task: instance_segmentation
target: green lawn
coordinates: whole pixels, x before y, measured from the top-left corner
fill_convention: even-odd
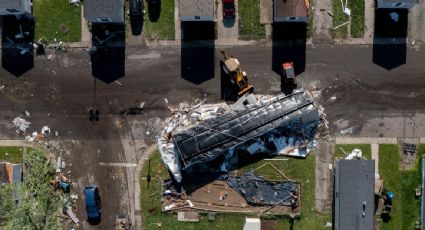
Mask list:
[[[22,163],[23,161],[23,147],[0,147],[0,162],[3,161],[9,162],[12,163]],[[30,151],[30,149],[27,150]]]
[[[362,150],[362,155],[367,159],[371,159],[371,145],[369,144],[338,144],[334,146],[335,154],[335,158],[339,157],[341,158],[345,158],[346,155],[344,153],[341,149],[341,148],[348,154],[350,154],[351,153],[353,149],[358,149]]]
[[[364,35],[365,14],[365,4],[364,0],[352,0],[348,2],[348,8],[352,9],[351,10],[351,37],[356,38],[362,38]]]
[[[265,30],[264,26],[260,22],[260,13],[259,0],[244,0],[238,2],[238,6],[239,28],[239,37],[242,39],[260,39],[264,38],[265,34]]]
[[[145,0],[145,8],[146,12],[145,17],[143,28],[145,38],[151,40],[172,40],[175,38],[174,17],[174,0],[161,0],[161,7],[159,17],[157,21],[151,21],[149,15],[148,5]]]
[[[69,2],[65,0],[38,0],[34,2],[34,15],[36,19],[36,40],[43,37],[50,41],[51,41],[55,38],[61,41],[68,42],[77,42],[81,40],[81,7],[76,7],[69,5]],[[65,30],[69,30],[66,33]]]
[[[387,229],[391,230],[402,229],[414,229],[415,221],[419,218],[420,206],[420,201],[415,198],[415,188],[421,184],[420,166],[418,161],[415,168],[411,170],[400,170],[399,165],[400,160],[399,151],[399,145],[380,145],[379,158],[379,169],[381,177],[384,179],[384,187],[396,194],[393,203],[393,210],[391,213],[391,217],[390,221],[386,223],[382,223],[381,229],[385,230]],[[422,145],[420,152],[425,153],[425,149]],[[417,155],[421,156],[421,153]]]
[[[307,27],[307,37],[311,38],[313,34],[313,28],[314,14],[312,8],[312,7],[314,4],[314,0],[311,0],[310,3],[310,13],[308,18]]]
[[[142,192],[141,202],[143,221],[145,229],[158,229],[157,223],[161,223],[162,229],[213,229],[238,230],[242,229],[246,214],[218,214],[215,221],[208,221],[206,215],[200,215],[200,223],[187,223],[177,222],[176,215],[161,213],[161,191],[160,193],[162,179],[169,177],[165,168],[161,162],[159,153],[155,152],[152,156],[151,163],[151,172],[152,180],[147,190],[147,183],[145,179],[141,179],[141,194]],[[245,172],[258,167],[266,163],[270,162],[290,178],[301,182],[301,214],[300,218],[295,220],[294,225],[294,229],[321,229],[327,221],[331,222],[331,214],[327,215],[318,214],[314,211],[315,169],[315,158],[314,154],[310,154],[306,159],[299,159],[291,158],[286,161],[267,161],[263,160],[245,167],[241,169],[241,173]],[[283,178],[271,166],[266,166],[257,171],[258,174],[262,175],[271,180],[282,180]],[[277,218],[277,229],[289,229],[290,225],[290,220],[286,217],[268,217],[271,218]],[[147,177],[148,173],[147,161],[140,176]],[[149,213],[148,209],[155,209],[154,213]]]
[[[333,0],[333,19],[332,17],[333,23],[333,27],[335,27],[342,24],[343,23],[347,22],[349,19],[349,17],[345,14],[343,13],[342,8],[341,1],[339,0]],[[332,30],[332,34],[334,38],[347,38],[348,29],[347,31],[347,29],[348,25],[344,25],[334,30]]]

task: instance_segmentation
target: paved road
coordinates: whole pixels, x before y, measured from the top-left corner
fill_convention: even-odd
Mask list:
[[[71,171],[71,177],[77,183],[73,190],[80,194],[78,216],[81,220],[85,220],[83,201],[81,192],[85,184],[98,183],[103,197],[103,221],[91,229],[113,229],[114,215],[122,213],[129,213],[132,209],[131,205],[134,168],[130,165],[137,162],[141,158],[142,146],[152,144],[159,127],[161,119],[169,115],[167,105],[192,100],[206,96],[209,102],[220,100],[220,72],[218,66],[220,55],[216,49],[211,51],[216,64],[204,63],[204,55],[212,49],[196,50],[182,61],[180,47],[147,48],[143,47],[131,47],[127,49],[126,70],[126,77],[119,81],[124,85],[98,83],[97,102],[101,112],[100,121],[95,123],[88,120],[88,109],[92,106],[93,82],[91,75],[89,57],[86,51],[77,50],[64,53],[51,53],[35,59],[35,68],[18,79],[0,69],[0,84],[6,87],[0,90],[0,139],[18,139],[11,124],[11,120],[27,109],[31,114],[32,127],[38,131],[44,124],[59,132],[59,137],[55,138],[54,144],[61,146],[66,150],[67,170]],[[425,136],[423,126],[425,119],[423,101],[425,101],[425,59],[423,50],[407,50],[406,64],[389,71],[372,63],[372,46],[355,47],[351,46],[318,46],[306,48],[306,71],[299,76],[299,86],[308,86],[315,82],[323,91],[322,103],[325,107],[331,126],[331,134],[338,135],[340,130],[349,127],[355,127],[354,135],[375,136]],[[253,47],[228,47],[228,52],[239,58],[258,94],[279,94],[280,84],[279,75],[272,71],[273,57],[279,56],[278,49],[263,44]],[[141,116],[121,116],[120,111],[127,108],[139,106],[141,102],[145,102],[145,109]],[[112,166],[107,163],[129,163],[128,167]],[[201,69],[212,69],[214,73],[202,73]],[[337,99],[333,103],[327,100],[334,95]],[[86,223],[82,223],[85,230],[90,228]],[[183,66],[185,77],[180,77]],[[165,97],[170,104],[165,104]]]

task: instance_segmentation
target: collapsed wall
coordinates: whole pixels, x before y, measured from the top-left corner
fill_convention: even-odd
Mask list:
[[[250,104],[228,112],[223,115],[203,121],[185,130],[171,134],[173,127],[164,129],[164,135],[157,140],[163,161],[176,181],[181,183],[182,173],[211,172],[226,172],[238,168],[242,160],[249,160],[250,156],[264,154],[261,156],[290,155],[306,157],[308,153],[308,143],[313,139],[320,120],[319,113],[312,99],[306,91],[299,91],[289,95],[281,95],[264,100],[260,100],[254,104]]]

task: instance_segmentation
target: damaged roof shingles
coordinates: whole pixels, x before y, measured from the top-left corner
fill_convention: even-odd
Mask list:
[[[84,0],[84,16],[88,21],[95,22],[106,22],[99,20],[101,18],[109,18],[111,23],[124,23],[124,0]]]
[[[228,113],[216,119],[208,120],[200,124],[185,131],[173,135],[173,140],[186,167],[195,162],[204,162],[209,161],[223,154],[231,148],[243,142],[263,134],[279,126],[288,125],[290,120],[301,116],[308,115],[313,111],[316,116],[309,116],[308,119],[318,122],[319,118],[317,109],[313,106],[313,102],[303,91],[289,96],[281,96],[272,101],[261,104],[257,104],[241,111]]]

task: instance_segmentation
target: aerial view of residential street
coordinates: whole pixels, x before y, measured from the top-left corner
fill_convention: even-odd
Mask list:
[[[425,0],[0,0],[0,230],[11,230],[216,230],[425,230]]]

